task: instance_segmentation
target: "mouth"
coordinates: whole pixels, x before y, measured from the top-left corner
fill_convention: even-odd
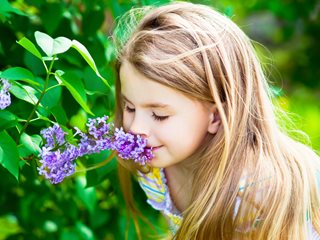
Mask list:
[[[164,145],[161,145],[159,146],[154,147],[150,146],[146,146],[149,148],[153,151],[155,151],[162,147]]]

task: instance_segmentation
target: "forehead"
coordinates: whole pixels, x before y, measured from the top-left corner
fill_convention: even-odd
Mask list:
[[[135,67],[126,61],[121,64],[120,71],[121,94],[126,97],[126,99],[136,105],[148,105],[156,103],[159,104],[168,105],[174,107],[180,107],[187,106],[194,103],[194,100],[193,100],[180,92],[174,89],[159,83],[141,74]]]

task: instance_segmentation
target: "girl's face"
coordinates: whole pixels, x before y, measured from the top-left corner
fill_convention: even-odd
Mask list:
[[[208,132],[208,127],[210,123],[210,119],[211,112],[209,106],[198,101],[192,99],[173,89],[151,80],[141,74],[128,62],[124,62],[121,66],[120,71],[121,92],[123,104],[123,126],[126,131],[141,135],[148,139],[148,146],[153,147],[153,152],[155,155],[150,164],[153,167],[168,167],[180,163],[194,153],[201,143]]]

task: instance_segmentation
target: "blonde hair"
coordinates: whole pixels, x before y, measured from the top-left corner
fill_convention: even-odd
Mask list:
[[[116,43],[118,51],[118,69],[123,61],[128,61],[141,73],[152,80],[177,90],[192,98],[216,104],[221,120],[221,126],[215,135],[207,139],[206,145],[197,151],[198,161],[194,166],[194,176],[191,205],[184,213],[182,224],[174,239],[253,239],[257,240],[286,239],[307,239],[307,225],[310,220],[316,231],[320,233],[319,214],[319,200],[316,175],[319,170],[319,158],[311,149],[287,136],[277,123],[268,84],[251,41],[236,24],[226,17],[209,7],[196,4],[179,2],[155,8],[149,7],[131,10],[120,22],[118,28],[122,34],[125,27],[132,31]],[[121,87],[117,79],[117,97],[116,121],[118,125],[122,125],[122,112],[119,92]],[[243,179],[245,179],[245,187],[241,188]],[[128,202],[132,206],[130,196],[127,196]],[[241,199],[240,204],[236,205],[237,199]]]

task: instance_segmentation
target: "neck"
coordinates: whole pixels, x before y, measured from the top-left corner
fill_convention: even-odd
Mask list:
[[[183,166],[182,164],[178,164],[165,168],[165,173],[170,194],[171,197],[173,202],[176,207],[181,213],[185,210],[187,209],[190,204],[190,202],[192,191],[192,184],[193,174],[190,168],[190,167]]]

